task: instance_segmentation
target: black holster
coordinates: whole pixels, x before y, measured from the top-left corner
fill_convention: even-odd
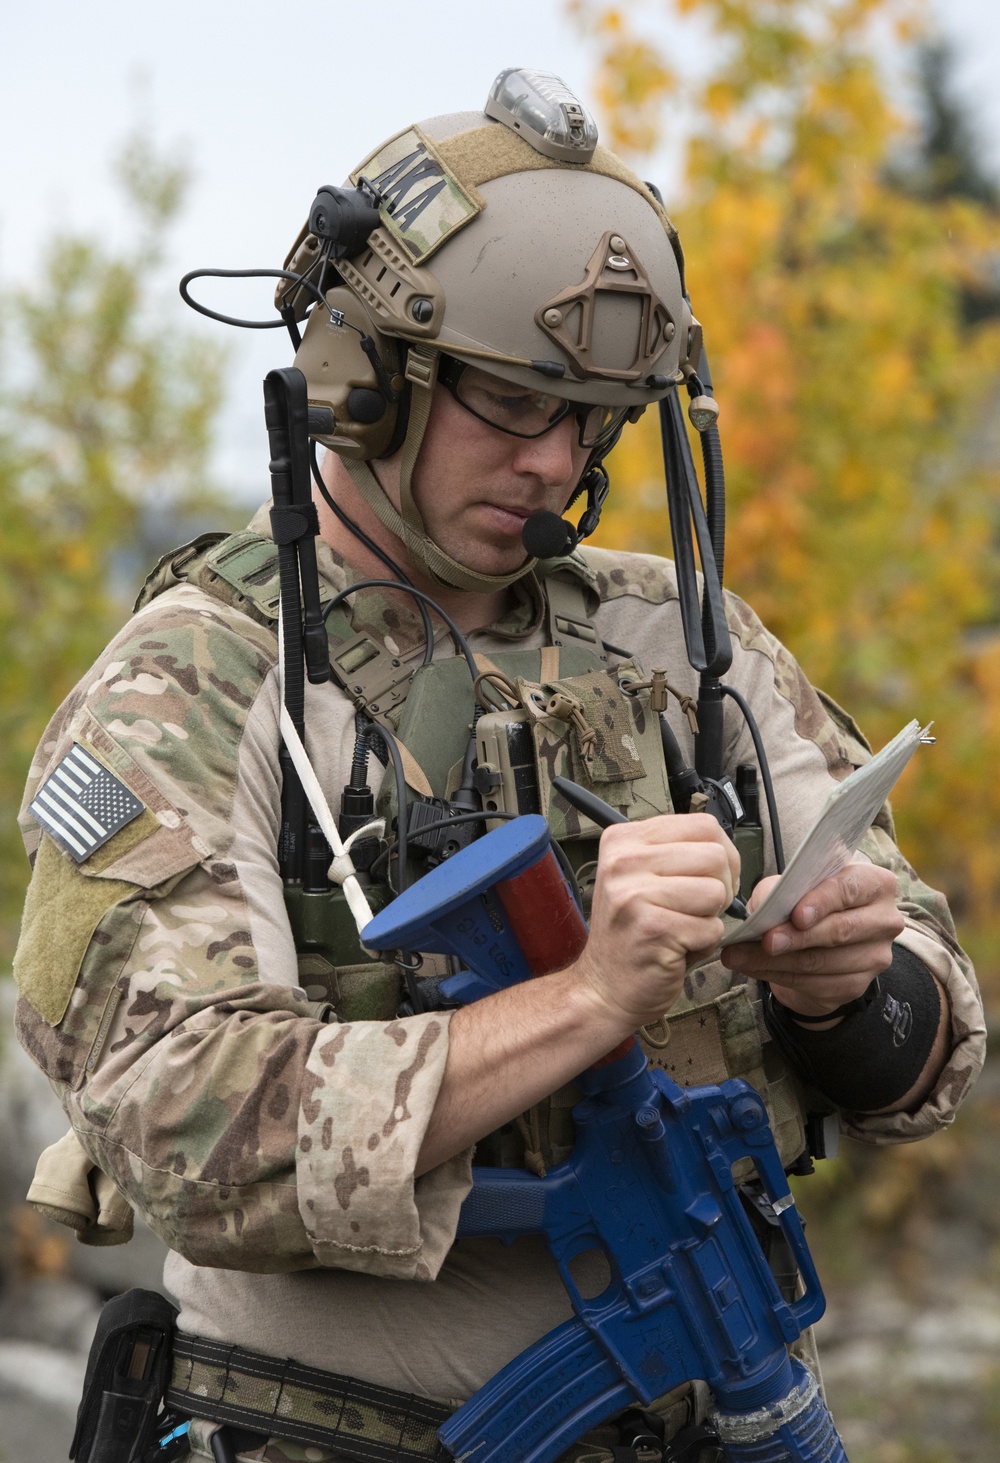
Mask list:
[[[155,1440],[159,1408],[170,1380],[171,1346],[177,1311],[160,1293],[134,1288],[108,1301],[102,1310],[88,1358],[84,1387],[69,1457],[77,1463],[137,1463]]]

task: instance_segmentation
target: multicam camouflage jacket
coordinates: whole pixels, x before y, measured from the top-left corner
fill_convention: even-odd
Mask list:
[[[444,1069],[448,1047],[448,1013],[331,1022],[328,995],[299,970],[275,859],[280,807],[275,567],[261,569],[252,588],[226,580],[219,547],[195,547],[167,558],[150,581],[137,612],[57,712],[32,765],[21,822],[33,873],[16,964],[19,1038],[54,1084],[83,1147],[172,1248],[167,1280],[182,1302],[185,1329],[438,1397],[463,1398],[569,1311],[561,1281],[540,1245],[453,1240],[459,1207],[471,1181],[468,1153],[415,1180],[414,1166]],[[728,598],[734,661],[728,678],[753,705],[770,754],[787,851],[796,847],[834,785],[870,755],[853,722],[812,688],[793,659],[741,601]],[[885,813],[864,841],[863,852],[897,873],[906,928],[900,940],[926,963],[949,995],[954,1050],[934,1090],[917,1111],[883,1116],[841,1115],[845,1131],[868,1142],[910,1141],[949,1122],[982,1063],[984,1035],[978,992],[942,897],[922,884],[898,851]],[[693,695],[698,687],[684,655],[673,566],[655,557],[584,549],[571,564],[601,636]],[[306,745],[333,808],[350,771],[355,709],[336,685],[306,687]],[[538,649],[538,683],[554,674],[545,655],[544,592],[529,576],[504,620],[469,637],[477,656]],[[423,632],[416,614],[373,590],[352,600],[350,619],[405,664],[421,659]],[[74,834],[59,792],[89,769],[111,837],[99,841],[77,811]],[[714,1003],[722,1027],[735,976],[714,964],[690,976],[681,1009]],[[322,590],[327,598],[351,581],[350,570],[319,543]],[[727,765],[754,759],[749,734],[736,717],[728,723]],[[669,715],[683,748],[692,748],[687,722],[672,700]],[[697,1064],[697,1044],[680,1040],[669,1059]],[[250,529],[267,536],[260,514]],[[443,638],[434,656],[452,654]]]

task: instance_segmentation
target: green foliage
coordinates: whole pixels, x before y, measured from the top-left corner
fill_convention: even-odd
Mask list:
[[[206,483],[206,459],[221,392],[220,350],[163,322],[156,296],[162,234],[182,204],[187,179],[183,167],[160,160],[141,137],[126,145],[117,169],[136,216],[136,244],[130,252],[114,255],[94,239],[63,237],[50,249],[36,282],[0,300],[4,329],[0,376],[0,650],[3,672],[0,707],[0,954],[10,955],[28,871],[14,820],[32,752],[50,715],[123,619],[143,574],[160,551],[184,537],[184,524],[221,516],[221,499]]]

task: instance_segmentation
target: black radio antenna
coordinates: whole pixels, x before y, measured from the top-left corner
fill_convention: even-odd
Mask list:
[[[695,751],[696,769],[701,776],[716,779],[723,773],[723,746],[721,678],[732,663],[732,652],[722,596],[721,579],[724,560],[725,507],[721,452],[715,427],[707,429],[715,434],[711,446],[704,444],[708,514],[703,501],[677,388],[660,401],[659,408],[667,496],[685,646],[690,665],[700,674]],[[699,601],[694,547],[696,540],[702,568],[703,590]],[[693,393],[706,394],[703,379],[692,378]]]
[[[284,674],[283,702],[300,739],[304,739],[304,675],[316,685],[330,679],[328,643],[320,599],[315,542],[319,530],[318,517],[312,498],[308,441],[309,413],[306,378],[296,367],[273,369],[264,380],[265,418],[268,433],[273,504],[270,515],[272,533],[278,552]],[[279,845],[279,861],[283,878],[294,880],[303,877],[309,813],[304,791],[284,741],[278,753],[282,772],[282,824]]]

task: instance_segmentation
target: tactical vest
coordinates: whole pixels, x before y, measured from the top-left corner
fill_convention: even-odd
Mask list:
[[[505,650],[477,658],[478,668],[516,694],[530,738],[538,805],[574,869],[586,906],[593,889],[599,830],[554,794],[552,777],[566,774],[635,820],[672,811],[657,718],[645,689],[628,694],[621,688],[647,679],[635,660],[619,661],[610,669],[592,618],[599,602],[582,569],[568,559],[539,567],[549,643],[543,648]],[[805,1151],[804,1106],[799,1086],[767,1032],[755,983],[746,984],[717,964],[699,972],[667,1016],[637,1034],[648,1059],[684,1087],[718,1082],[737,1076],[749,1081],[765,1099],[782,1162],[789,1166]],[[404,750],[408,793],[448,797],[457,786],[475,705],[468,665],[460,655],[413,668],[364,632],[356,632],[340,609],[330,616],[331,660],[350,681],[354,701],[392,730]],[[160,560],[135,603],[137,610],[170,587],[185,581],[278,632],[278,551],[271,540],[247,531],[228,536],[207,534]],[[343,935],[354,951],[347,960],[303,935],[301,918],[290,903],[289,916],[298,941],[300,980],[311,1000],[327,1000],[339,1020],[393,1019],[402,998],[400,969],[359,955],[353,922],[345,918]],[[578,1095],[571,1084],[477,1144],[476,1162],[543,1172],[569,1155],[574,1139],[571,1111]],[[379,811],[392,816],[396,785],[389,769],[378,795]]]

